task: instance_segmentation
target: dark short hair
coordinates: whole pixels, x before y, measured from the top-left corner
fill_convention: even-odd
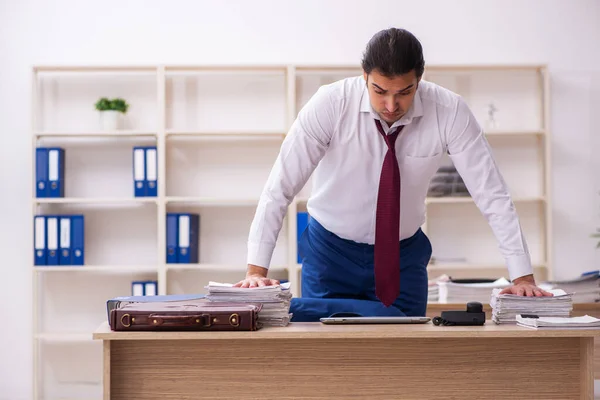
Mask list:
[[[368,74],[375,70],[385,76],[390,77],[407,73],[414,70],[417,78],[422,76],[424,69],[424,58],[421,44],[417,38],[411,33],[404,29],[394,28],[390,28],[378,32],[371,38],[366,47],[362,61],[362,68]]]

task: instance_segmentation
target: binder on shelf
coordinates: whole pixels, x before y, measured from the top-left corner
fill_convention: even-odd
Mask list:
[[[145,148],[143,147],[137,146],[133,148],[133,168],[134,190],[134,197],[145,197],[146,193],[146,173]]]
[[[309,218],[310,220],[310,215],[306,212],[298,212],[297,215],[297,243],[299,243],[302,235],[308,224]],[[297,259],[298,264],[302,264],[302,258],[298,250]]]
[[[144,282],[140,281],[133,281],[132,284],[132,296],[144,296],[144,289],[145,287]]]
[[[34,265],[47,265],[47,256],[46,221],[46,216],[34,216]]]
[[[178,215],[178,263],[182,263],[186,264],[199,262],[199,227],[200,223],[198,214],[189,214],[183,213]]]
[[[49,197],[54,198],[64,197],[64,186],[65,154],[64,149],[56,147],[48,148],[48,175]]]
[[[156,296],[157,294],[157,281],[148,281],[144,283],[144,295],[147,296]]]
[[[72,265],[71,254],[72,256],[71,247],[72,238],[71,229],[71,216],[60,216],[59,219],[60,243],[59,244],[59,265]]]
[[[157,197],[157,172],[158,168],[157,163],[157,147],[146,147],[145,150],[146,177],[146,196],[151,197]]]
[[[46,216],[46,224],[47,246],[47,265],[59,265],[59,240],[60,236],[59,217],[55,216]]]
[[[132,281],[132,296],[156,296],[158,290],[157,281],[152,280],[148,281]]]
[[[85,230],[84,215],[70,215],[71,223],[70,221],[71,237],[71,250],[72,254],[71,261],[71,265],[84,265],[85,261]]]
[[[178,253],[178,214],[172,213],[167,213],[166,222],[166,263],[171,264],[177,263]]]
[[[43,147],[37,147],[36,150],[36,164],[35,168],[36,172],[36,197],[41,198],[48,197],[48,149]]]

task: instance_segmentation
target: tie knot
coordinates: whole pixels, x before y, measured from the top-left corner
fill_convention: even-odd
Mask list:
[[[380,120],[376,119],[375,118],[375,123],[379,132],[383,136],[386,143],[390,149],[393,149],[395,142],[396,139],[398,135],[404,126],[403,125],[399,126],[393,131],[388,135],[385,133],[381,124]]]

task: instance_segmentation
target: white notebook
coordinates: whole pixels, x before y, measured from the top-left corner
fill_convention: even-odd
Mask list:
[[[559,328],[568,329],[585,328],[589,329],[594,328],[600,328],[600,319],[588,315],[576,317],[545,317],[531,318],[523,317],[520,315],[516,315],[517,325],[529,328],[538,329],[555,329]]]

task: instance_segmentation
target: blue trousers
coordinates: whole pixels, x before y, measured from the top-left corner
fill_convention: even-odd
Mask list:
[[[377,298],[375,294],[374,263],[374,246],[344,239],[327,230],[314,218],[310,218],[308,224],[299,241],[299,251],[302,258],[301,297],[293,297],[289,311],[293,313],[292,322],[312,322],[339,313],[351,313],[366,316],[424,316],[426,312],[428,289],[428,279],[427,268],[432,252],[431,243],[421,228],[411,237],[400,241],[400,294],[392,306],[386,307]]]

